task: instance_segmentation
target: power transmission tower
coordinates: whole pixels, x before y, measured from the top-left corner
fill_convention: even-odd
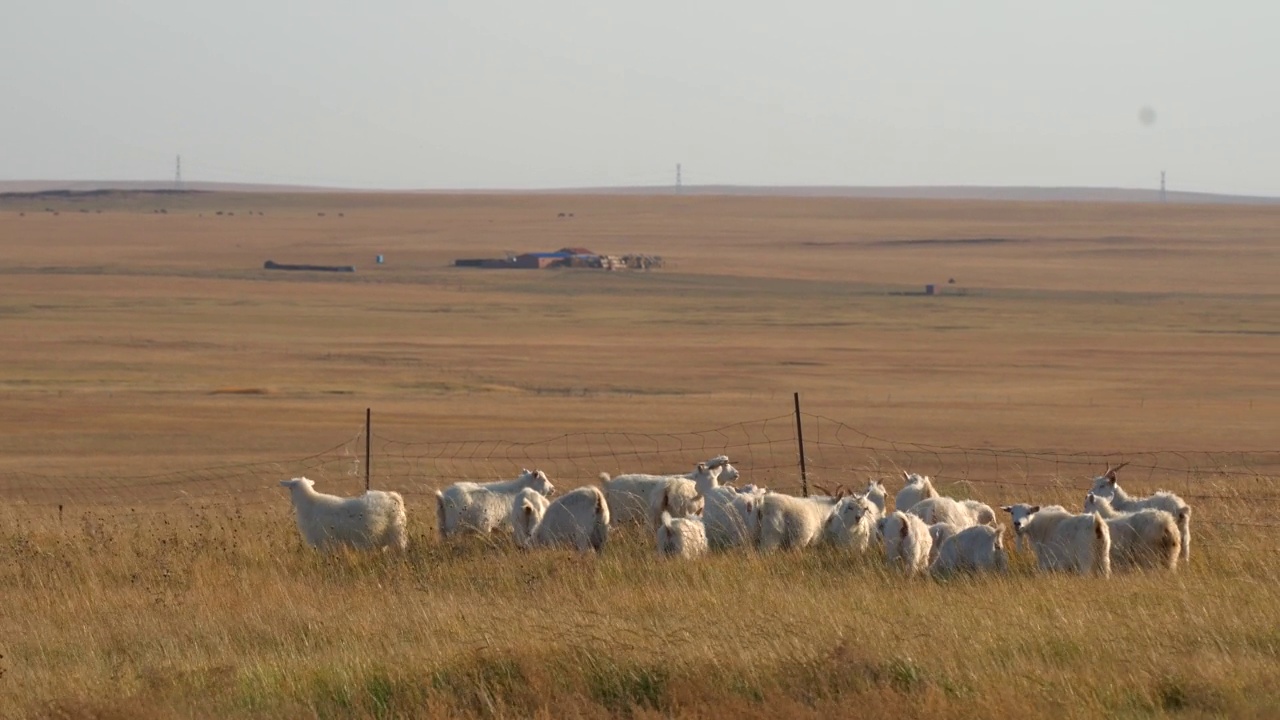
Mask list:
[[[176,158],[174,185],[174,190],[182,190],[181,158],[179,154]]]
[[[1161,179],[1160,186],[1160,202],[1163,204],[1167,202],[1166,187],[1166,172],[1162,170],[1160,174]]]
[[[682,169],[681,164],[677,163],[676,166],[676,178],[675,191],[677,195],[682,194]]]

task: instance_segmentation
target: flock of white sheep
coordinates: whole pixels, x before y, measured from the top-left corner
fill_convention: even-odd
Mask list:
[[[959,500],[938,494],[929,477],[903,472],[905,484],[894,498],[894,512],[888,512],[886,487],[878,480],[870,480],[864,492],[840,491],[801,498],[750,485],[734,487],[740,475],[724,455],[702,462],[685,475],[622,474],[614,477],[601,473],[601,487],[583,486],[553,499],[555,488],[543,471],[525,469],[513,480],[483,483],[461,482],[436,492],[437,526],[442,539],[463,532],[510,532],[519,548],[568,547],[583,552],[602,552],[612,527],[625,524],[647,526],[659,555],[691,559],[715,551],[750,546],[761,552],[827,544],[865,554],[882,548],[886,562],[907,574],[1006,571],[1005,527],[992,507],[972,499]],[[1000,507],[1010,517],[1019,550],[1025,540],[1035,554],[1039,569],[1109,576],[1112,566],[1173,570],[1190,556],[1190,508],[1179,496],[1163,491],[1146,498],[1131,497],[1118,485],[1116,473],[1120,465],[1093,479],[1080,514],[1064,507],[1021,504]],[[404,549],[407,544],[405,504],[399,493],[371,490],[359,497],[343,498],[316,492],[307,477],[281,481],[290,491],[302,539],[313,548]]]

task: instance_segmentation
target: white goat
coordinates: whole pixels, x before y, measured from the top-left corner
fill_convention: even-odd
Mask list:
[[[370,490],[360,497],[346,498],[315,492],[313,481],[304,476],[280,481],[280,485],[289,489],[299,531],[309,547],[327,550],[343,545],[362,550],[378,548],[393,548],[401,550],[407,548],[406,513],[403,499],[398,492]]]
[[[509,521],[513,529],[513,538],[516,545],[524,550],[533,547],[533,533],[542,519],[550,502],[545,496],[530,488],[524,488],[515,497],[513,501]]]
[[[900,566],[909,578],[927,569],[932,542],[928,527],[918,516],[896,511],[884,517],[881,525],[884,542],[885,558],[890,565]]]
[[[1010,513],[1016,533],[1027,537],[1035,551],[1040,569],[1044,571],[1074,571],[1084,575],[1095,573],[1109,578],[1111,537],[1108,524],[1097,513],[1073,514],[1060,508],[1045,508],[1024,504],[1009,506],[1002,506],[1002,510]]]
[[[650,501],[654,490],[667,480],[675,478],[694,479],[695,471],[682,475],[658,475],[638,473],[623,474],[610,478],[609,474],[603,472],[599,475],[610,509],[614,524],[638,524],[646,522],[649,518]],[[730,465],[728,456],[721,455],[703,462],[709,469],[721,471],[717,478],[729,482],[738,478],[739,472]]]
[[[649,525],[651,529],[656,530],[663,512],[670,512],[673,517],[689,517],[701,514],[704,509],[706,494],[719,487],[719,478],[723,467],[731,467],[726,465],[719,468],[711,468],[700,462],[688,476],[668,478],[659,483],[654,489],[649,500]]]
[[[877,509],[880,516],[884,515],[886,508],[887,491],[883,483],[878,480],[869,481],[864,495]]]
[[[704,524],[700,518],[674,518],[668,513],[664,512],[660,517],[656,533],[656,543],[658,555],[665,557],[670,556],[691,559],[704,555],[708,552],[708,541]]]
[[[512,514],[518,510],[528,518],[537,517],[537,522],[528,531],[528,541],[524,547],[572,547],[581,552],[592,550],[600,554],[608,538],[610,514],[603,492],[593,486],[584,486],[569,492],[547,504],[540,514],[530,511],[537,503],[526,496],[517,498]],[[526,522],[520,518],[513,518],[513,522]],[[517,530],[517,543],[521,533]]]
[[[1110,500],[1091,493],[1086,494],[1084,512],[1096,512],[1107,521],[1111,536],[1111,555],[1113,564],[1153,569],[1164,568],[1172,571],[1176,569],[1181,548],[1181,537],[1175,518],[1166,511],[1150,508],[1128,513],[1122,513],[1115,510]]]
[[[929,560],[931,564],[936,558],[940,550],[942,545],[946,540],[962,531],[966,527],[946,522],[940,522],[929,525],[929,531],[932,544],[931,547]]]
[[[1107,472],[1093,480],[1091,490],[1097,497],[1110,499],[1115,510],[1122,512],[1131,512],[1151,508],[1162,510],[1173,516],[1180,533],[1182,560],[1189,563],[1191,538],[1189,524],[1191,508],[1177,495],[1167,491],[1158,491],[1153,495],[1143,498],[1129,496],[1117,483],[1116,471],[1128,463],[1123,463],[1115,468],[1108,468]]]
[[[819,540],[826,520],[834,508],[835,502],[834,498],[802,498],[776,493],[767,493],[756,506],[755,513],[751,516],[748,530],[757,548],[763,553],[778,549],[799,549],[810,545]]]
[[[959,571],[974,572],[993,571],[1006,572],[1008,568],[1008,558],[1003,546],[1003,537],[1005,529],[1003,525],[994,528],[987,525],[979,524],[964,529],[949,537],[943,542],[930,566],[930,572],[936,576],[948,574]]]
[[[960,504],[965,507],[973,518],[974,524],[985,525],[996,527],[998,526],[997,517],[993,508],[979,501],[971,499],[960,500]]]
[[[959,502],[949,497],[938,496],[926,498],[903,511],[918,516],[928,525],[939,523],[947,523],[964,528],[976,524],[972,512]]]
[[[851,549],[860,553],[868,550],[874,538],[876,525],[882,514],[875,503],[866,495],[857,494],[843,498],[837,503],[826,521],[823,531],[823,539],[827,544]]]
[[[765,494],[765,490],[744,491],[725,486],[711,489],[706,495],[702,517],[709,546],[713,550],[721,550],[750,544],[751,537],[748,531],[750,519],[754,514],[756,504],[761,502]]]
[[[522,490],[528,488],[547,496],[554,495],[554,487],[543,471],[523,469],[514,480],[483,483],[467,482],[456,483],[436,493],[438,531],[443,539],[464,530],[485,533],[506,528],[509,523],[513,500]]]
[[[929,477],[903,471],[906,484],[898,493],[895,499],[895,510],[905,512],[925,498],[937,497],[938,493],[934,488]]]

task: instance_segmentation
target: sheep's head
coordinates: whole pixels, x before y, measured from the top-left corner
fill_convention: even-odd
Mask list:
[[[551,497],[555,494],[555,489],[548,477],[543,471],[536,469],[532,471],[525,470],[525,486],[547,497]]]
[[[297,477],[286,480],[282,480],[279,482],[280,486],[288,488],[292,491],[294,488],[301,487],[310,488],[314,486],[314,481],[311,480],[305,477]]]
[[[872,506],[864,496],[855,494],[841,499],[835,506],[826,521],[827,527],[833,531],[848,529],[858,526],[865,518],[871,516]]]
[[[1117,484],[1117,471],[1125,466],[1129,463],[1126,462],[1114,467],[1108,466],[1107,472],[1093,479],[1090,491],[1099,497],[1111,498],[1115,493]]]
[[[1098,512],[1104,510],[1108,511],[1112,509],[1111,500],[1110,498],[1091,491],[1086,495],[1082,510],[1086,513]]]
[[[1010,513],[1015,533],[1020,534],[1023,532],[1026,526],[1040,509],[1039,505],[1018,504],[1007,506],[1001,506],[1001,510]]]
[[[729,464],[729,457],[726,455],[720,455],[706,461],[704,464],[711,468],[719,468]]]
[[[923,485],[924,483],[929,481],[929,477],[920,475],[915,473],[908,473],[907,471],[903,471],[904,478],[906,486]]]
[[[868,482],[865,494],[868,495],[878,495],[883,496],[887,495],[887,491],[883,483],[878,480],[872,480]]]
[[[1094,478],[1090,488],[1090,492],[1098,496],[1110,496],[1114,494],[1116,485],[1116,481],[1114,476],[1110,477],[1104,475]]]
[[[850,525],[856,525],[862,522],[864,518],[874,515],[874,507],[870,502],[865,495],[856,494],[842,500],[842,507],[837,510],[844,513]]]
[[[736,467],[726,462],[721,468],[720,471],[719,479],[721,483],[728,483],[733,482],[739,479],[740,473]]]

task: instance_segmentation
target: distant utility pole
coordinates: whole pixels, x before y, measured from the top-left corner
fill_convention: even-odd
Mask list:
[[[176,158],[174,185],[174,190],[182,190],[181,158],[179,154]]]
[[[1160,202],[1163,204],[1167,202],[1166,187],[1166,173],[1163,169],[1160,174],[1161,179],[1160,186]]]
[[[676,176],[675,191],[677,195],[682,194],[682,169],[681,164],[677,163],[676,166]]]

